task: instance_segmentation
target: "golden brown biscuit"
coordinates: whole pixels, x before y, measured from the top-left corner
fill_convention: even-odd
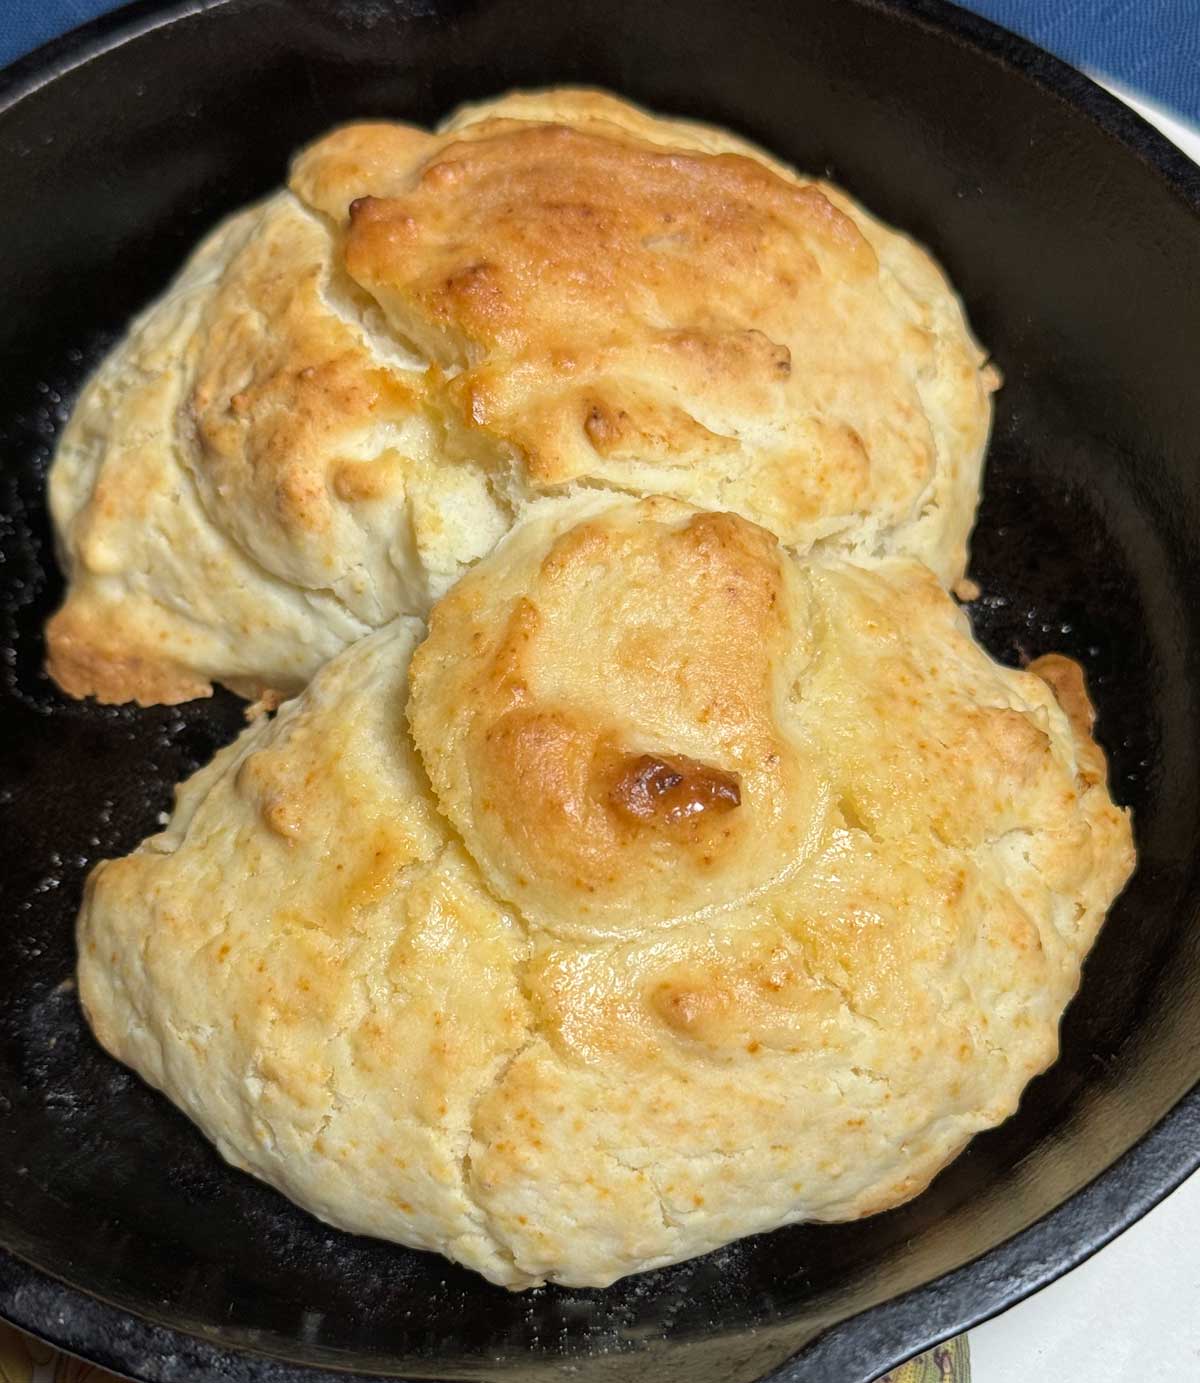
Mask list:
[[[974,1133],[1010,1115],[1026,1082],[1055,1058],[1058,1022],[1104,914],[1134,864],[1128,817],[1111,804],[1080,678],[1064,659],[1043,666],[1049,679],[995,665],[972,641],[965,619],[924,566],[898,558],[864,568],[827,553],[799,559],[745,519],[673,502],[597,495],[537,510],[434,608],[429,636],[404,619],[341,653],[272,721],[261,720],[183,787],[167,830],[92,875],[80,921],[80,994],[100,1041],[183,1107],[230,1158],[336,1225],[438,1250],[505,1285],[597,1285],[795,1220],[845,1220],[914,1196]]]
[[[989,421],[992,379],[951,288],[926,254],[826,184],[803,179],[751,146],[715,129],[653,117],[600,92],[522,93],[461,112],[437,133],[378,122],[339,129],[297,157],[287,190],[224,224],[201,246],[166,295],[140,318],[79,399],[52,471],[49,494],[70,590],[48,630],[49,670],[68,692],[108,700],[171,701],[206,694],[215,679],[252,694],[296,692],[332,652],[400,614],[421,614],[537,500],[597,487],[638,495],[660,493],[749,516],[802,552],[815,543],[868,556],[900,551],[921,557],[948,584],[962,575]]]
[[[403,358],[384,359],[340,300],[333,240],[317,218],[286,192],[231,219],[204,242],[166,296],[144,314],[86,387],[65,430],[50,476],[50,502],[70,589],[47,631],[49,671],[68,693],[107,701],[172,702],[209,694],[214,679],[252,696],[299,690],[327,658],[401,611],[420,610],[506,531],[511,518],[494,500],[485,474],[469,461],[440,465],[421,408],[422,374]]]

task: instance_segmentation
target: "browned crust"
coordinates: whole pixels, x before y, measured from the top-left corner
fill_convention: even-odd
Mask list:
[[[1106,780],[1107,766],[1103,752],[1094,740],[1092,732],[1096,718],[1096,713],[1087,689],[1085,674],[1080,664],[1062,654],[1050,653],[1035,659],[1027,668],[1048,685],[1068,719],[1074,732],[1080,776],[1089,784],[1102,782]]]
[[[80,699],[91,696],[104,705],[134,702],[141,706],[179,703],[212,696],[212,684],[169,658],[158,658],[131,647],[118,650],[107,647],[88,622],[80,621],[69,603],[53,615],[46,628],[47,653],[45,671],[67,695]]]
[[[267,686],[258,681],[234,678],[225,681],[224,685],[249,702],[244,712],[247,722],[256,721],[264,715],[272,713],[288,698],[289,693]]]

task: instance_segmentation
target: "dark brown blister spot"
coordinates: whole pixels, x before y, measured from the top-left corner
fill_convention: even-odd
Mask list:
[[[679,825],[727,813],[741,804],[740,782],[737,775],[683,756],[640,755],[626,762],[610,793],[610,801],[622,815],[649,824]]]

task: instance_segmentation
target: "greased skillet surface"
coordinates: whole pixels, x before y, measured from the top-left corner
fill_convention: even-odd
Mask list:
[[[10,74],[0,113],[4,316],[0,317],[0,527],[5,654],[0,699],[0,1311],[62,1344],[145,1379],[302,1377],[300,1365],[408,1377],[691,1380],[760,1378],[794,1355],[782,1377],[860,1380],[1055,1275],[1124,1225],[1200,1161],[1200,1099],[1182,1099],[1200,1076],[1200,1016],[1187,1003],[1199,979],[1200,755],[1193,732],[1200,698],[1200,396],[1193,370],[1200,333],[1200,177],[1139,122],[1051,59],[943,6],[758,0],[746,8],[689,0],[639,7],[603,0],[546,7],[501,0],[454,4],[230,0],[212,7],[140,5],[35,55]],[[1005,374],[971,569],[984,590],[971,615],[987,647],[1013,663],[1053,648],[1081,659],[1089,673],[1118,801],[1132,805],[1142,865],[1107,924],[1064,1025],[1063,1059],[1029,1089],[1016,1119],[980,1140],[915,1203],[856,1225],[793,1228],[600,1292],[552,1290],[514,1297],[433,1257],[331,1231],[223,1163],[185,1119],[96,1049],[70,992],[73,918],[87,864],[135,845],[170,801],[170,786],[237,731],[241,707],[231,698],[143,712],[68,704],[41,677],[41,626],[60,592],[40,489],[56,430],[87,371],[217,216],[278,183],[293,148],[341,119],[378,113],[430,122],[461,100],[552,80],[597,82],[653,107],[728,124],[805,169],[827,173],[940,256]]]

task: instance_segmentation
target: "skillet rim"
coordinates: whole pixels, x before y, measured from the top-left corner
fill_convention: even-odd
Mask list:
[[[1022,1231],[938,1278],[852,1315],[828,1328],[759,1382],[796,1383],[836,1366],[852,1383],[867,1383],[892,1366],[1005,1310],[1070,1271],[1110,1242],[1200,1169],[1200,1084],[1199,1080],[1139,1141],[1071,1197]],[[179,1328],[158,1323],[56,1279],[0,1245],[0,1317],[56,1347],[144,1383],[182,1383],[211,1376],[232,1383],[364,1383],[386,1377],[394,1383],[419,1383],[398,1376],[330,1371],[245,1347],[225,1348]],[[1154,173],[1200,222],[1200,167],[1143,118],[1080,71],[1014,33],[944,0],[853,0],[856,4],[915,24],[1005,67],[1084,116]],[[0,72],[0,117],[29,96],[88,61],[156,29],[221,8],[238,0],[135,0],[40,46]]]

